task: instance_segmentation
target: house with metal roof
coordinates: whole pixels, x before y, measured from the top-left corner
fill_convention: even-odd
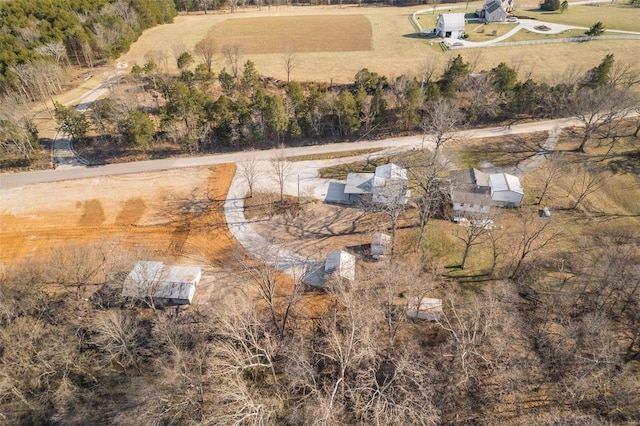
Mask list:
[[[362,196],[370,197],[371,202],[379,204],[399,204],[403,205],[408,202],[409,196],[407,170],[392,163],[388,163],[377,167],[374,173],[349,173],[347,177],[347,181],[344,189],[344,193],[349,195],[349,201],[354,203],[363,199]]]
[[[477,15],[486,22],[505,22],[512,8],[512,0],[487,0],[483,7],[481,11],[477,12]]]
[[[450,193],[454,216],[454,220],[458,221],[464,219],[468,216],[475,216],[479,214],[488,214],[492,205],[491,194],[491,190],[489,180],[489,175],[476,169],[472,169],[456,170],[450,171],[451,189]]]
[[[460,38],[463,36],[465,27],[465,13],[448,13],[446,14],[442,14],[437,17],[436,24],[436,35],[437,35],[443,38]]]
[[[455,221],[463,220],[469,216],[476,216],[489,213],[492,206],[516,208],[520,206],[524,193],[523,189],[517,176],[504,173],[487,174],[476,169],[452,170],[450,176],[451,187],[450,194]]]
[[[138,299],[151,299],[156,303],[168,305],[183,305],[192,303],[196,288],[202,276],[201,268],[189,266],[171,266],[165,265],[161,262],[149,261],[139,261],[124,280],[122,296]]]

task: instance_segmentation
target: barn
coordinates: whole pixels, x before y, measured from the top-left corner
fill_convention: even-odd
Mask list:
[[[463,37],[465,26],[465,13],[449,13],[447,14],[442,14],[437,17],[436,26],[436,35],[437,35],[443,38],[453,38],[457,39]]]
[[[196,288],[202,276],[201,268],[189,266],[166,266],[162,262],[148,261],[138,261],[124,281],[122,295],[128,297],[139,299],[151,298],[155,303],[167,305],[186,305],[192,302]]]

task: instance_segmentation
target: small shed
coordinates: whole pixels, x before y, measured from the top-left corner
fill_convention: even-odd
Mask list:
[[[465,21],[465,13],[449,13],[447,14],[442,14],[437,17],[436,26],[436,34],[441,37],[446,38],[460,38],[464,35]]]
[[[432,321],[439,321],[443,313],[442,306],[442,299],[429,298],[423,297],[412,297],[408,299],[407,310],[407,316],[410,318]]]
[[[146,261],[139,261],[128,275],[124,281],[122,295],[126,297],[130,297],[139,299],[152,298],[154,302],[170,305],[183,305],[192,303],[196,288],[202,276],[201,268],[190,266],[166,266],[162,262]]]
[[[387,234],[383,233],[375,233],[372,235],[371,248],[371,254],[374,259],[380,259],[385,257],[389,251],[391,244],[391,236]]]
[[[491,198],[494,205],[501,207],[508,207],[512,208],[519,207],[524,194],[523,189],[517,176],[512,175],[505,173],[490,174]]]
[[[355,265],[356,263],[355,256],[343,250],[338,250],[332,252],[327,255],[324,268],[325,279],[331,276],[339,277],[351,281],[355,281]]]

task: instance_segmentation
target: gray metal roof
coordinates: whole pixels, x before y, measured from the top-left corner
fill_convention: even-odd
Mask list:
[[[367,194],[372,193],[374,184],[374,173],[349,173],[347,177],[347,182],[344,191],[347,194]]]

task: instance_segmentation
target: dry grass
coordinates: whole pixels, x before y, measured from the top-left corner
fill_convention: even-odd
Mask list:
[[[568,10],[564,13],[556,12],[548,12],[537,9],[520,9],[513,12],[517,15],[525,15],[543,21],[583,27],[590,27],[598,21],[602,22],[607,29],[611,29],[640,32],[640,9],[631,7],[625,4],[606,4],[600,3],[592,5],[570,5]]]
[[[322,160],[344,158],[355,156],[370,154],[382,151],[385,148],[369,148],[371,149],[350,150],[352,151],[337,152],[317,154],[312,154],[287,157],[287,160],[292,161],[303,161]]]
[[[233,45],[240,44],[245,54],[254,54],[284,53],[290,51],[298,53],[319,52],[366,51],[371,50],[371,39],[372,33],[371,24],[364,15],[324,16],[303,16],[293,17],[287,16],[233,19],[222,22],[211,29],[208,35],[217,40],[225,40],[225,44]]]
[[[339,41],[333,51],[296,52],[294,67],[290,77],[295,80],[345,83],[352,82],[355,75],[360,69],[365,68],[392,77],[406,73],[417,73],[424,57],[439,61],[442,70],[450,58],[460,54],[467,60],[479,58],[476,71],[490,69],[501,62],[518,65],[521,72],[530,72],[533,79],[549,79],[563,74],[566,68],[580,64],[585,70],[594,66],[608,53],[614,53],[617,59],[624,61],[634,61],[640,41],[615,40],[611,41],[596,41],[585,44],[564,44],[468,49],[443,53],[436,45],[430,46],[430,39],[417,37],[409,18],[412,13],[425,7],[393,8],[383,7],[379,8],[335,7],[320,6],[316,7],[280,7],[271,11],[247,8],[245,12],[233,14],[218,14],[178,16],[173,24],[156,27],[146,31],[123,58],[131,64],[144,62],[148,51],[162,51],[167,57],[166,65],[171,71],[176,69],[173,48],[180,45],[190,50],[211,31],[216,31],[217,25],[231,25],[224,22],[241,19],[244,23],[256,19],[261,22],[268,17],[296,17],[283,21],[293,26],[298,18],[333,19],[340,21],[343,17],[365,19],[371,24],[370,50],[360,51],[340,51],[347,41]],[[274,53],[247,53],[241,58],[242,62],[251,59],[262,74],[286,80],[286,71],[283,61],[284,53],[292,41],[287,39],[282,46],[269,47]],[[307,39],[324,39],[327,35],[322,32],[305,34],[303,43],[310,43]],[[220,33],[220,37],[216,42],[219,49],[233,40]],[[213,66],[218,70],[227,65],[220,55]],[[345,38],[361,38],[360,34],[347,32]],[[270,29],[265,29],[263,37],[267,39]]]
[[[508,23],[491,23],[487,24],[470,24],[465,26],[465,32],[468,36],[468,41],[477,42],[481,42],[490,41],[497,37],[503,35],[515,27],[518,24]],[[512,41],[510,37],[507,41]]]
[[[490,163],[497,167],[508,167],[513,166],[537,153],[548,137],[548,132],[535,132],[533,133],[486,138],[473,139],[453,141],[447,144],[445,148],[445,155],[459,168],[485,167]]]

